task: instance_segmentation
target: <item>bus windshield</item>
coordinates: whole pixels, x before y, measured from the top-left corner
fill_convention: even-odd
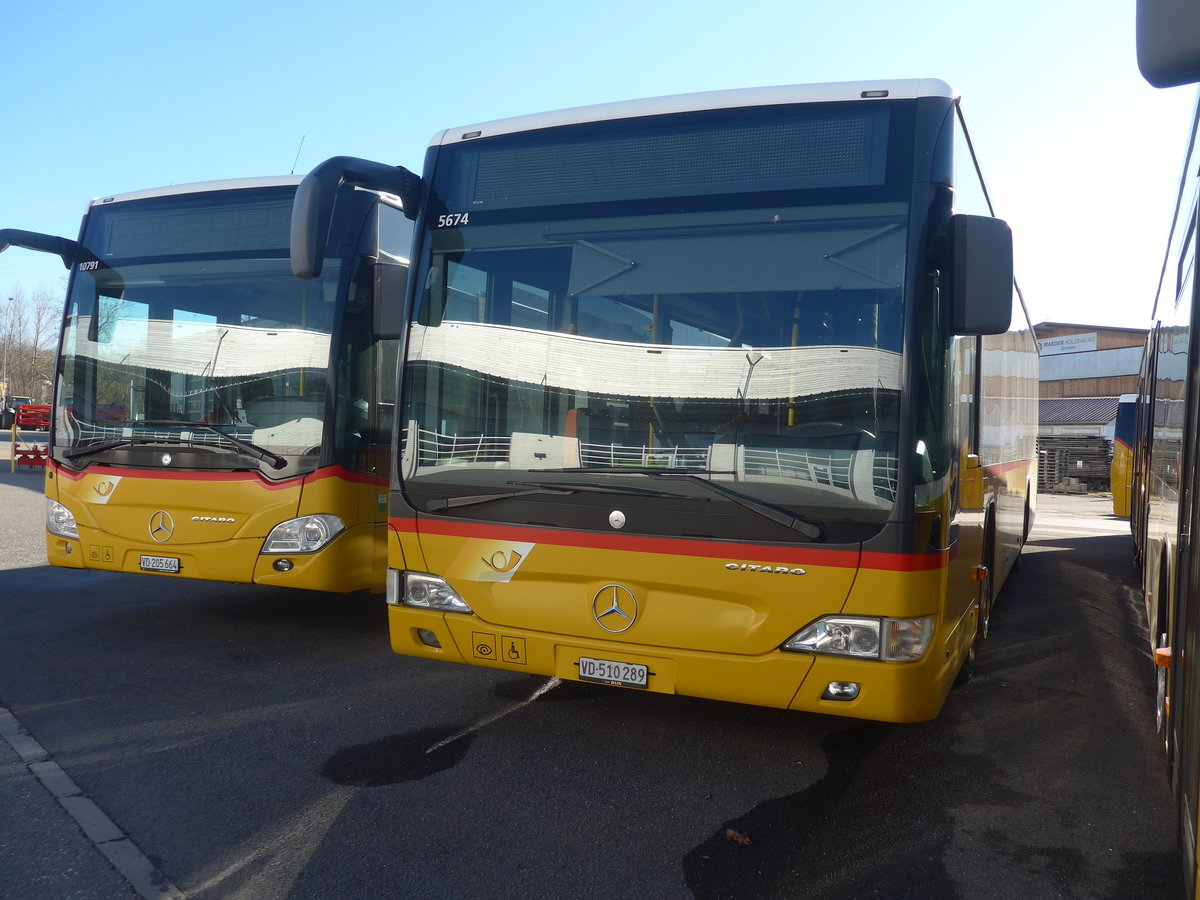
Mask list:
[[[401,453],[406,488],[424,509],[438,496],[505,489],[533,478],[570,487],[582,473],[631,488],[650,474],[686,474],[736,486],[746,496],[820,518],[881,525],[895,501],[908,210],[907,195],[892,188],[883,158],[888,136],[887,111],[853,104],[834,110],[808,108],[791,116],[730,110],[647,122],[594,125],[550,137],[536,133],[443,149],[434,184],[404,381],[407,426]],[[703,152],[705,165],[645,165],[661,158],[665,147],[680,157]],[[804,140],[815,148],[795,171],[796,158],[774,150]]]
[[[305,458],[315,466],[326,412],[326,387],[340,267],[330,259],[319,282],[303,282],[291,276],[287,252],[293,185],[137,199],[93,207],[87,221],[67,306],[59,371],[56,446],[67,460],[87,458],[90,449],[166,441],[236,450],[225,461],[231,468],[244,465],[237,441],[275,455]]]

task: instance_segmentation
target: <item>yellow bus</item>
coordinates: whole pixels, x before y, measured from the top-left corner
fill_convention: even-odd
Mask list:
[[[1131,516],[1134,449],[1136,439],[1137,405],[1138,394],[1126,394],[1119,397],[1112,447],[1112,457],[1110,465],[1110,486],[1113,497],[1113,514],[1118,517],[1127,517]]]
[[[99,198],[87,208],[77,241],[11,230],[0,234],[0,243],[58,253],[70,269],[55,387],[46,481],[48,559],[58,566],[341,592],[384,589],[387,481],[397,339],[412,227],[395,198],[349,188],[337,193],[329,242],[321,244],[324,270],[318,281],[300,282],[289,271],[289,224],[299,176],[190,184]]]
[[[393,168],[391,178],[419,204],[390,504],[388,595],[392,647],[401,654],[637,689],[888,721],[932,719],[987,631],[992,601],[1021,550],[1034,510],[1037,357],[1031,329],[1013,285],[1011,234],[1003,221],[959,207],[953,175],[974,172],[954,92],[940,80],[779,87],[688,95],[563,111],[447,130],[434,137],[423,178]],[[316,197],[341,180],[392,190],[386,166],[342,159],[316,172],[302,192]],[[293,238],[320,232],[319,202],[298,203]]]

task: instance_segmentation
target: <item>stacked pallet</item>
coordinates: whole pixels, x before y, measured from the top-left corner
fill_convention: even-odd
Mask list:
[[[1038,438],[1039,466],[1038,486],[1040,490],[1070,492],[1093,492],[1109,490],[1112,452],[1110,440],[1097,436],[1063,435],[1059,436],[1042,436]]]

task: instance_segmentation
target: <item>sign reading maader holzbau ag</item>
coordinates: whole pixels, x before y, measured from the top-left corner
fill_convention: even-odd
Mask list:
[[[1097,333],[1090,333],[1062,336],[1038,340],[1037,344],[1041,355],[1050,355],[1093,351],[1097,350]]]

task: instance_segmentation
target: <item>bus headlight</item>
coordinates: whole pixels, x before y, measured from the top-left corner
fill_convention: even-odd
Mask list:
[[[908,619],[844,616],[826,616],[808,625],[784,644],[781,649],[888,661],[913,661],[921,659],[929,648],[934,633],[935,616],[930,616]]]
[[[310,553],[320,550],[345,529],[344,523],[336,516],[325,514],[317,514],[292,519],[275,526],[267,537],[261,552],[265,554],[300,553]]]
[[[387,602],[392,605],[402,605],[445,612],[472,613],[471,609],[445,580],[432,574],[389,569],[387,576]]]
[[[79,536],[75,519],[70,510],[56,501],[47,498],[46,519],[46,527],[51,533],[61,537],[78,540]]]

